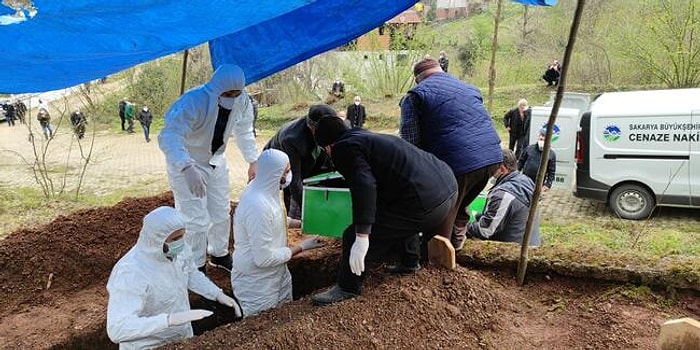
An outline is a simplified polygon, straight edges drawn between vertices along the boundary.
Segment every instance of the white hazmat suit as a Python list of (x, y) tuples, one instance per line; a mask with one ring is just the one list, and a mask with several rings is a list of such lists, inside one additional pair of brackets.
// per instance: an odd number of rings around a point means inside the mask
[[(216, 70), (208, 83), (188, 91), (175, 102), (165, 116), (165, 125), (159, 135), (159, 146), (166, 156), (168, 177), (174, 195), (176, 207), (186, 221), (186, 238), (193, 251), (195, 265), (200, 267), (205, 265), (207, 252), (213, 256), (218, 257), (227, 255), (230, 236), (229, 209), (230, 191), (228, 167), (224, 153), (229, 137), (233, 134), (246, 162), (251, 163), (256, 161), (257, 153), (253, 129), (253, 106), (244, 90), (245, 78), (242, 70), (237, 65), (223, 65)], [(223, 132), (223, 144), (212, 153), (212, 142), (219, 113), (220, 94), (232, 90), (242, 90), (241, 94), (235, 98), (225, 98), (229, 103), (232, 99), (228, 121)], [(197, 196), (189, 186), (184, 170), (192, 166), (204, 177), (205, 195)]]
[(112, 271), (107, 284), (109, 295), (107, 315), (107, 332), (110, 339), (120, 345), (120, 349), (146, 349), (194, 336), (190, 321), (183, 320), (180, 325), (173, 325), (173, 314), (190, 311), (188, 292), (190, 290), (210, 300), (221, 300), (223, 292), (201, 272), (197, 270), (192, 260), (190, 248), (186, 245), (180, 254), (171, 260), (167, 258), (163, 250), (164, 241), (173, 232), (184, 228), (184, 221), (173, 207), (160, 207), (145, 216), (137, 243), (117, 262)]
[(280, 179), (289, 163), (288, 155), (278, 150), (269, 149), (262, 152), (258, 160), (257, 175), (242, 194), (235, 212), (234, 223), (234, 238), (233, 267), (231, 273), (231, 282), (234, 293), (241, 305), (244, 316), (249, 316), (274, 307), (282, 303), (292, 300), (292, 279), (286, 264), (292, 257), (292, 251), (287, 245), (287, 233), (284, 212), (282, 208), (280, 196)]

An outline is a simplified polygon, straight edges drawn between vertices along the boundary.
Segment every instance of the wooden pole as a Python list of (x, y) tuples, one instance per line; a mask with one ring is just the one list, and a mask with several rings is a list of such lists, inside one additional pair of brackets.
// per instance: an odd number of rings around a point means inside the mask
[(185, 88), (186, 77), (187, 67), (188, 55), (189, 51), (190, 50), (186, 49), (183, 54), (183, 61), (181, 74), (180, 95), (184, 94)]
[(492, 106), (493, 106), (494, 91), (496, 76), (496, 54), (498, 47), (498, 33), (500, 21), (502, 5), (502, 0), (497, 0), (497, 7), (494, 22), (494, 32), (492, 44), (492, 48), (490, 64), (489, 69), (488, 92), (488, 103), (487, 108), (490, 113), (493, 114)]
[(551, 147), (551, 138), (554, 126), (565, 89), (566, 78), (569, 66), (571, 62), (571, 57), (584, 7), (586, 0), (578, 0), (574, 18), (570, 30), (569, 37), (564, 56), (562, 69), (558, 85), (555, 100), (548, 121), (544, 147), (542, 153), (541, 160), (535, 183), (535, 190), (532, 197), (528, 219), (521, 247), (521, 251), (517, 274), (517, 281), (519, 285), (523, 285), (527, 268), (528, 249), (531, 234), (536, 216), (538, 203), (540, 196), (548, 159)]

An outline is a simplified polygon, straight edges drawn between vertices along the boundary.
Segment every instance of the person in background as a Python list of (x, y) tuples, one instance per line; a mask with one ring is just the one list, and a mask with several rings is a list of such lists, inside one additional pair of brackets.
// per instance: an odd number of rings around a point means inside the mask
[(48, 109), (42, 108), (40, 108), (38, 112), (37, 119), (38, 120), (43, 131), (44, 135), (47, 140), (52, 138), (53, 136), (53, 131), (51, 127), (50, 121), (51, 119), (50, 115), (47, 110)]
[[(517, 168), (534, 182), (536, 179), (542, 156), (544, 144), (546, 137), (546, 129), (542, 128), (539, 133), (537, 143), (527, 147), (518, 160), (518, 164)], [(550, 149), (542, 190), (546, 193), (551, 188), (555, 178), (556, 166), (556, 154), (553, 149)]]
[(357, 127), (362, 128), (366, 119), (366, 114), (365, 107), (361, 104), (361, 100), (360, 96), (354, 96), (354, 103), (347, 107), (346, 118), (349, 122), (351, 127)]
[(303, 251), (322, 246), (317, 237), (309, 237), (292, 247), (288, 247), (286, 221), (280, 199), (280, 190), (292, 184), (293, 176), (288, 157), (284, 152), (274, 149), (263, 150), (258, 159), (258, 167), (256, 176), (241, 195), (240, 200), (235, 212), (234, 227), (234, 244), (231, 280), (235, 295), (240, 302), (244, 316), (250, 316), (292, 300), (292, 278), (286, 264), (293, 256)]
[(366, 256), (383, 260), (395, 254), (399, 256), (399, 264), (387, 267), (389, 273), (415, 273), (421, 268), (420, 261), (427, 261), (427, 243), (450, 218), (448, 216), (457, 199), (457, 184), (449, 166), (430, 153), (423, 151), (394, 135), (376, 134), (360, 128), (349, 129), (339, 117), (328, 116), (320, 119), (315, 135), (316, 141), (331, 157), (339, 172), (346, 180), (352, 199), (352, 224), (347, 227), (343, 234), (337, 284), (328, 290), (312, 297), (313, 304), (326, 305), (360, 295)]
[(16, 113), (15, 106), (11, 103), (9, 102), (5, 104), (4, 103), (3, 107), (5, 111), (5, 117), (8, 124), (8, 126), (12, 127), (15, 126)]
[(341, 100), (344, 96), (344, 92), (345, 92), (344, 88), (344, 84), (340, 79), (336, 79), (332, 85), (331, 94), (335, 97)]
[(19, 119), (21, 124), (25, 124), (26, 123), (25, 118), (27, 110), (27, 108), (26, 104), (22, 101), (18, 100), (16, 103), (16, 107), (17, 115)]
[(166, 158), (168, 178), (174, 197), (176, 207), (186, 220), (187, 240), (193, 250), (195, 264), (202, 271), (206, 271), (207, 253), (211, 254), (210, 265), (231, 272), (231, 256), (229, 252), (230, 230), (230, 193), (229, 170), (225, 154), (230, 136), (235, 135), (236, 143), (248, 165), (248, 180), (255, 178), (257, 152), (253, 130), (253, 109), (245, 91), (245, 74), (238, 65), (226, 64), (216, 68), (209, 82), (188, 91), (175, 101), (165, 116), (165, 125), (158, 137), (159, 145)]
[(152, 120), (152, 116), (148, 106), (143, 106), (143, 107), (139, 113), (138, 118), (138, 119), (143, 130), (146, 142), (150, 142), (151, 141), (150, 136), (150, 128)]
[(277, 149), (282, 151), (289, 157), (293, 179), (291, 184), (284, 189), (284, 200), (288, 215), (294, 222), (294, 226), (300, 223), (295, 222), (301, 220), (302, 211), (303, 179), (316, 175), (332, 171), (333, 166), (328, 155), (321, 150), (316, 143), (313, 136), (318, 120), (325, 116), (337, 116), (336, 111), (330, 106), (323, 104), (311, 106), (306, 116), (287, 123), (269, 140), (263, 149)]
[(528, 145), (531, 120), (531, 110), (526, 99), (520, 99), (517, 106), (506, 113), (503, 119), (504, 125), (509, 134), (509, 149), (514, 151), (517, 159)]
[(82, 139), (85, 133), (87, 121), (86, 116), (79, 110), (81, 109), (76, 109), (70, 116), (70, 121), (73, 128), (74, 132), (78, 139)]
[[(468, 224), (467, 229), (467, 237), (489, 240), (521, 243), (523, 239), (531, 201), (534, 190), (534, 182), (529, 178), (516, 170), (517, 160), (511, 150), (503, 149), (503, 162), (494, 176), (496, 180), (494, 185), (488, 192), (484, 212), (478, 216), (477, 220)], [(537, 213), (530, 239), (530, 246), (540, 246), (539, 227), (539, 213)]]
[(439, 64), (441, 69), (446, 73), (448, 73), (449, 64), (449, 60), (445, 52), (446, 51), (440, 51), (439, 56), (438, 62)]
[(469, 221), (468, 206), (482, 191), (502, 160), (502, 155), (499, 137), (489, 114), (485, 109), (480, 91), (475, 87), (465, 83), (443, 71), (436, 60), (424, 58), (413, 67), (416, 84), (401, 101), (401, 112), (400, 135), (404, 140), (434, 155), (449, 165), (457, 181), (459, 191), (457, 201), (450, 213), (451, 218), (440, 231), (441, 235), (449, 239), (456, 250), (460, 250), (465, 240), (466, 225)]
[(191, 322), (213, 315), (211, 311), (199, 309), (190, 310), (188, 291), (192, 291), (210, 300), (215, 300), (224, 305), (232, 308), (236, 317), (242, 317), (241, 308), (235, 299), (228, 296), (202, 273), (198, 271), (192, 260), (190, 247), (185, 243), (185, 222), (173, 207), (158, 207), (146, 215), (136, 244), (114, 265), (107, 284), (107, 290), (109, 294), (107, 309), (107, 333), (111, 341), (118, 344), (120, 349), (149, 349), (168, 343), (192, 337), (193, 333)]
[(556, 58), (552, 63), (548, 65), (547, 69), (542, 77), (545, 82), (547, 82), (547, 86), (557, 86), (558, 84), (561, 73), (561, 66)]
[(125, 118), (125, 111), (127, 103), (127, 102), (126, 98), (121, 99), (118, 104), (118, 109), (119, 115), (121, 122), (121, 129), (122, 131), (126, 131), (125, 124), (126, 119)]
[(130, 102), (127, 101), (126, 104), (124, 112), (125, 119), (128, 124), (126, 131), (129, 133), (134, 133), (134, 104)]

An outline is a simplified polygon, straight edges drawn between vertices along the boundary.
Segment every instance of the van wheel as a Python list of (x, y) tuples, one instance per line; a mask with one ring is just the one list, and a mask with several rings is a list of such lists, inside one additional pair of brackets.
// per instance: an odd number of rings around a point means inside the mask
[(654, 208), (655, 206), (655, 199), (646, 189), (638, 185), (630, 184), (626, 184), (620, 186), (613, 191), (610, 197), (610, 205), (614, 212), (620, 217), (625, 219), (638, 220), (647, 218)]

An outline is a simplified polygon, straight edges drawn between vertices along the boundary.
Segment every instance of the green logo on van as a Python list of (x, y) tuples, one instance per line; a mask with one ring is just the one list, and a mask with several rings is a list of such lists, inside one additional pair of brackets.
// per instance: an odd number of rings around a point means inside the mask
[(621, 136), (621, 131), (617, 125), (613, 124), (608, 124), (605, 128), (603, 132), (603, 135), (606, 141), (612, 142), (617, 141)]

